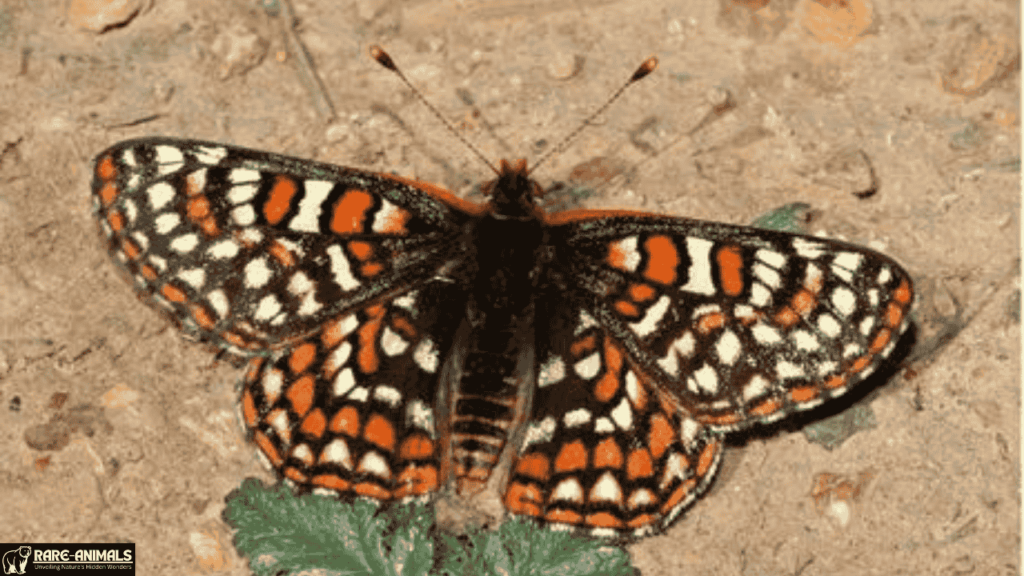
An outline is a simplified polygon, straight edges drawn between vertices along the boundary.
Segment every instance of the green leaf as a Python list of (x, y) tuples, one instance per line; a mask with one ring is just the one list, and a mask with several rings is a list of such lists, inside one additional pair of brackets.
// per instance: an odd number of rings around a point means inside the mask
[(383, 513), (372, 503), (361, 498), (349, 503), (325, 496), (315, 495), (294, 496), (287, 487), (268, 488), (256, 479), (247, 479), (240, 488), (228, 495), (224, 518), (236, 531), (234, 542), (239, 553), (248, 557), (251, 570), (258, 576), (288, 574), (317, 568), (339, 575), (421, 576), (428, 574), (433, 563), (434, 545), (431, 535), (433, 516), (429, 508), (420, 504), (388, 507)]
[(762, 215), (753, 221), (751, 226), (762, 229), (798, 233), (807, 233), (806, 227), (807, 215), (811, 208), (809, 204), (797, 202), (785, 205)]

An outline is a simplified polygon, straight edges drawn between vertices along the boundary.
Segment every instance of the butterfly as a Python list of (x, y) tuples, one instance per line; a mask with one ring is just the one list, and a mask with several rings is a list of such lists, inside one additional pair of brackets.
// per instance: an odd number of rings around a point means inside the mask
[(914, 290), (908, 272), (886, 255), (847, 242), (642, 212), (579, 209), (546, 214), (539, 202), (543, 192), (523, 161), (501, 162), (496, 179), (482, 186), (487, 202), (471, 203), (437, 186), (416, 180), (211, 142), (157, 137), (119, 142), (97, 156), (92, 186), (94, 209), (109, 251), (143, 299), (159, 309), (188, 335), (251, 359), (242, 380), (240, 410), (248, 435), (275, 471), (299, 488), (390, 502), (427, 496), (450, 486), (462, 495), (478, 492), (500, 470), (505, 510), (552, 525), (585, 529), (597, 536), (638, 537), (664, 529), (707, 489), (719, 465), (726, 433), (772, 422), (841, 396), (883, 364), (908, 326)]

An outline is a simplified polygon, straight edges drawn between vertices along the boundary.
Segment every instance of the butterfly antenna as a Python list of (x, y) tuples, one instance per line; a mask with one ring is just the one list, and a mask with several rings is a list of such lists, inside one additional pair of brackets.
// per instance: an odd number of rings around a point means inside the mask
[(384, 67), (396, 74), (412, 92), (434, 115), (447, 129), (496, 174), (500, 174), (498, 170), (482, 153), (457, 131), (454, 127), (422, 94), (407, 78), (384, 49), (377, 45), (372, 45), (369, 49), (370, 56)]
[(564, 138), (533, 164), (529, 171), (531, 173), (535, 172), (537, 168), (554, 155), (563, 152), (574, 139), (586, 128), (591, 125), (595, 118), (604, 113), (631, 85), (647, 76), (657, 68), (658, 60), (656, 56), (651, 56), (644, 61), (627, 81), (614, 93), (607, 99), (605, 103), (584, 120), (574, 131)]

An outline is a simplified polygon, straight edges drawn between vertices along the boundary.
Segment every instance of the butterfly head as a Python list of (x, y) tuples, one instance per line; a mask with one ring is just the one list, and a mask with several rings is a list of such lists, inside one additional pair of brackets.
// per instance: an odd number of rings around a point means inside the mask
[(519, 159), (512, 162), (501, 160), (499, 167), (497, 179), (486, 183), (482, 188), (483, 193), (491, 197), (491, 203), (495, 214), (506, 217), (515, 218), (539, 218), (540, 210), (536, 204), (534, 199), (543, 196), (543, 190), (538, 183), (530, 178), (525, 159)]

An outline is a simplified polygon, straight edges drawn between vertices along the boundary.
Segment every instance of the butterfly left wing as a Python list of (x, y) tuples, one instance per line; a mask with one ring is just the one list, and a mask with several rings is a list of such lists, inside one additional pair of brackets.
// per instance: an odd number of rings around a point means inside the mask
[(554, 283), (566, 285), (621, 349), (631, 365), (690, 416), (715, 431), (723, 432), (774, 421), (841, 395), (879, 367), (908, 325), (913, 293), (908, 273), (888, 256), (849, 243), (724, 224), (650, 215), (582, 211), (561, 214), (552, 219), (551, 236), (558, 252), (554, 257)]
[(92, 185), (95, 210), (112, 256), (128, 274), (140, 296), (162, 310), (189, 335), (239, 353), (250, 354), (283, 347), (316, 331), (324, 322), (372, 301), (418, 285), (466, 260), (454, 239), (476, 207), (432, 186), (395, 177), (215, 143), (169, 138), (147, 138), (119, 143), (98, 155)]
[(438, 280), (391, 298), (383, 299), (325, 323), (321, 331), (267, 357), (252, 358), (244, 378), (241, 405), (242, 418), (251, 438), (274, 470), (303, 490), (328, 490), (335, 494), (355, 495), (385, 502), (430, 494), (441, 486), (443, 469), (434, 404), (444, 372), (444, 362), (463, 312), (465, 293), (460, 287)]

